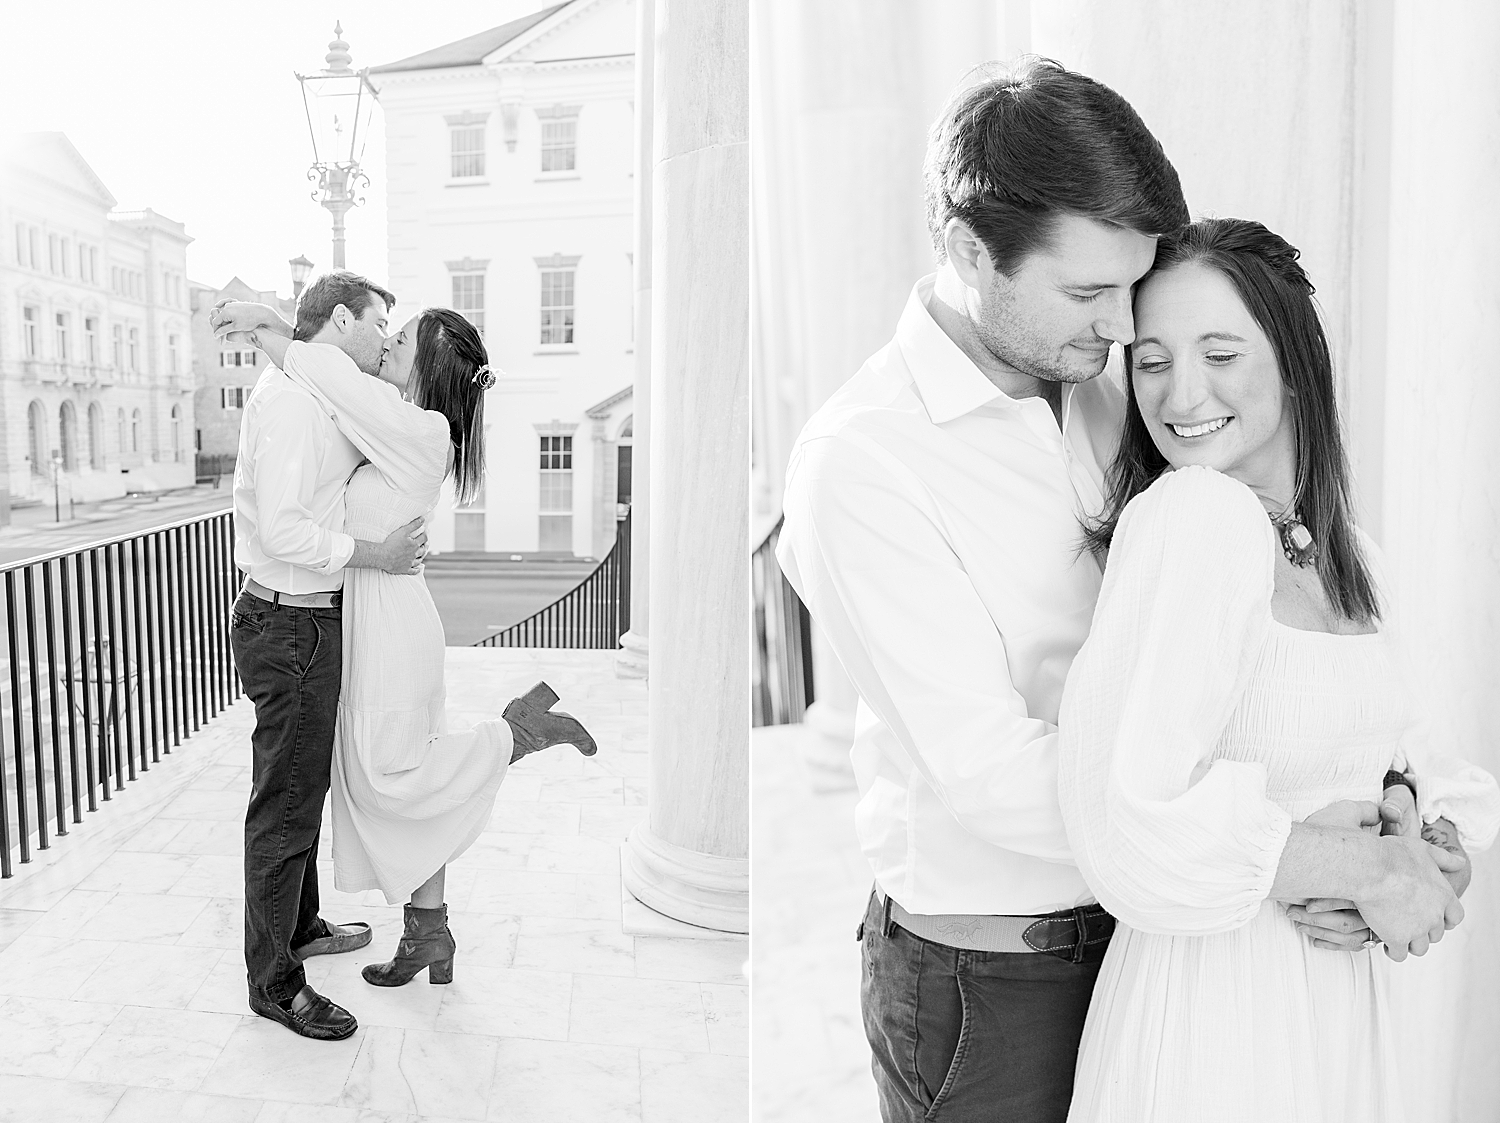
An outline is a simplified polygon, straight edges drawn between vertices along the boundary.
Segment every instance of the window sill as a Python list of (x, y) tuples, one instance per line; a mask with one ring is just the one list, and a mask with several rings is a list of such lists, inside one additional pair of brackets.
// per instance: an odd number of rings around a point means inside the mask
[(580, 174), (576, 171), (568, 171), (564, 172), (545, 172), (538, 174), (535, 178), (535, 182), (547, 182), (577, 180), (581, 178)]
[(578, 353), (578, 349), (575, 345), (568, 344), (564, 345), (541, 345), (532, 353), (537, 356), (556, 355), (570, 355)]
[(456, 187), (488, 186), (490, 183), (489, 179), (485, 177), (464, 177), (460, 178), (451, 178), (445, 183), (445, 187), (451, 188)]

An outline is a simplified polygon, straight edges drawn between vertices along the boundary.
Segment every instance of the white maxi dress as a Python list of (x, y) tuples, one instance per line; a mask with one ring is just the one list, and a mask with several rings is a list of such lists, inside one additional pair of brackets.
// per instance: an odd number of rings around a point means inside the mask
[[(389, 903), (406, 902), (413, 890), (470, 846), (487, 825), (514, 746), (505, 720), (486, 721), (464, 733), (445, 730), (444, 630), (424, 578), (362, 568), (345, 570), (342, 617), (343, 667), (330, 791), (335, 886), (349, 892), (379, 888)], [(346, 490), (345, 531), (360, 540), (379, 541), (415, 518), (431, 515), (445, 477), (450, 446), (449, 424), (442, 414), (404, 402), (395, 387), (361, 372), (347, 355), (330, 345), (293, 342), (282, 365), (287, 376), (314, 394), (342, 431), (369, 461), (354, 471)]]
[(1097, 980), (1080, 1047), (1070, 1123), (1249, 1123), (1392, 1123), (1403, 1118), (1386, 971), (1393, 967), (1380, 950), (1347, 953), (1314, 948), (1268, 896), (1291, 824), (1339, 799), (1379, 800), (1385, 771), (1414, 760), (1425, 820), (1448, 816), (1471, 851), (1489, 845), (1500, 822), (1495, 781), (1484, 771), (1452, 761), (1433, 767), (1410, 736), (1412, 710), (1386, 628), (1361, 636), (1295, 630), (1272, 619), (1271, 595), (1278, 542), (1265, 510), (1247, 487), (1210, 469), (1191, 467), (1168, 473), (1128, 505), (1115, 535), (1089, 640), (1071, 667), (1060, 715), (1059, 788), (1064, 817), (1079, 865), (1092, 890), (1119, 922)]

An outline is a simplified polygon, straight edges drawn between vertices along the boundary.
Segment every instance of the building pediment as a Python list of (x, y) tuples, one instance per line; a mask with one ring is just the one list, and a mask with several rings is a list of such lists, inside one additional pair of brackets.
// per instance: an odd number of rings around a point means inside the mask
[(553, 62), (573, 62), (632, 56), (634, 52), (636, 27), (635, 0), (572, 0), (523, 33), (512, 38), (484, 58), (487, 68), (510, 64), (543, 64)]
[(37, 176), (56, 186), (95, 202), (105, 211), (113, 209), (118, 202), (63, 132), (31, 132), (20, 134), (3, 151), (4, 161), (23, 172)]

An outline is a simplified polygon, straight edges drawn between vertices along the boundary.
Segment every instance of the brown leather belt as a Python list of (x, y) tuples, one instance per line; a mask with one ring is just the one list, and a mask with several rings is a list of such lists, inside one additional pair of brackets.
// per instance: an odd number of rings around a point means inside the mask
[(1025, 953), (1040, 952), (1080, 963), (1089, 948), (1107, 943), (1114, 931), (1115, 919), (1098, 904), (1041, 915), (913, 914), (877, 889), (887, 919), (921, 939), (961, 949), (991, 952)]
[(278, 606), (313, 608), (340, 608), (342, 601), (341, 591), (321, 592), (302, 594), (287, 594), (268, 589), (252, 579), (247, 578), (243, 587), (243, 591)]

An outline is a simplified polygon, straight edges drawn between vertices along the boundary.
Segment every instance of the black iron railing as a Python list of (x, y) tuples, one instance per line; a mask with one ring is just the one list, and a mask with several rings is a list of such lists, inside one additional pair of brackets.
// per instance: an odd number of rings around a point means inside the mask
[(630, 628), (630, 519), (628, 515), (618, 523), (615, 543), (597, 567), (577, 586), (553, 603), (518, 623), (476, 642), (473, 646), (524, 648), (612, 649), (618, 647), (620, 638)]
[(755, 727), (800, 722), (814, 697), (811, 625), (809, 612), (780, 569), (774, 553), (781, 528), (780, 520), (752, 555), (752, 585), (756, 647), (752, 675), (752, 722)]
[(0, 567), (0, 602), (6, 630), (0, 641), (0, 751), (4, 770), (0, 789), (0, 877), (11, 878), (13, 846), (24, 864), (82, 820), (83, 810), (94, 811), (241, 694), (229, 647), (228, 618), (239, 580), (233, 564), (232, 513), (224, 511)]

